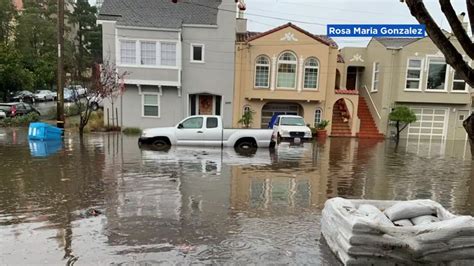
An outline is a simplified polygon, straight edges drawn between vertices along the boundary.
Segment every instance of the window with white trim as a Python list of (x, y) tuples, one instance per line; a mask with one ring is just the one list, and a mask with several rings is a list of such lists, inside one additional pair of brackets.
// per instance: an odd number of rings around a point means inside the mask
[(159, 95), (157, 94), (144, 94), (142, 95), (143, 107), (143, 116), (150, 117), (159, 117)]
[(297, 58), (293, 53), (289, 52), (284, 52), (278, 59), (278, 63), (277, 84), (277, 88), (292, 88), (292, 89), (296, 88), (296, 78)]
[(310, 58), (306, 60), (304, 67), (304, 88), (307, 89), (317, 89), (318, 87), (318, 81), (319, 63), (317, 59), (315, 58)]
[(433, 57), (428, 59), (428, 70), (427, 87), (426, 85), (427, 90), (438, 90), (440, 91), (445, 90), (446, 81), (447, 65), (444, 58)]
[(141, 41), (140, 43), (140, 47), (141, 65), (156, 65), (157, 62), (156, 57), (156, 42), (148, 41)]
[(162, 42), (160, 43), (161, 51), (161, 65), (168, 66), (176, 66), (176, 43), (168, 42)]
[(257, 57), (255, 68), (255, 87), (260, 88), (268, 88), (269, 86), (270, 70), (270, 61), (268, 57), (262, 55), (262, 56)]
[(378, 62), (374, 62), (373, 64), (373, 68), (372, 85), (371, 90), (372, 92), (376, 92), (378, 91), (379, 83), (380, 63)]
[(120, 60), (121, 64), (136, 64), (136, 41), (130, 40), (121, 40), (120, 43)]
[(455, 71), (454, 73), (453, 80), (452, 91), (466, 91), (466, 83), (461, 77), (459, 73), (460, 72)]
[(204, 44), (191, 44), (191, 62), (203, 63), (204, 61)]
[(317, 127), (318, 124), (321, 123), (322, 117), (322, 110), (319, 108), (318, 107), (315, 111), (314, 127)]
[(406, 77), (406, 83), (405, 89), (408, 90), (421, 90), (421, 86), (420, 88), (421, 83), (422, 63), (422, 59), (409, 59), (408, 62)]

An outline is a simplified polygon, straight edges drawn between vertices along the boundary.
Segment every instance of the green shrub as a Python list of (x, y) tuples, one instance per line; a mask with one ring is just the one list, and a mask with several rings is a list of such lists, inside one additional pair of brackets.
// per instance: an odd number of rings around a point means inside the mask
[(11, 118), (10, 117), (0, 120), (0, 127), (21, 127), (28, 126), (32, 122), (37, 122), (41, 119), (39, 119), (39, 115), (36, 113), (31, 113), (22, 116), (18, 116)]
[(316, 126), (318, 130), (323, 130), (329, 125), (330, 121), (328, 120), (321, 120), (323, 121), (319, 121), (321, 122), (316, 125)]
[(126, 135), (140, 135), (142, 131), (140, 128), (136, 128), (130, 127), (132, 128), (124, 128), (122, 132)]

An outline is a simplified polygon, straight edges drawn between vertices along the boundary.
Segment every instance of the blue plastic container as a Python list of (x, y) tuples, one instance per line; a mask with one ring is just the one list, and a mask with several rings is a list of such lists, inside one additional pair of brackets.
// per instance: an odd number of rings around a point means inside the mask
[(49, 156), (58, 152), (62, 149), (63, 145), (63, 144), (62, 140), (50, 140), (46, 141), (34, 140), (29, 140), (29, 146), (31, 154), (34, 157), (45, 157)]
[(29, 128), (28, 135), (29, 139), (34, 140), (61, 140), (62, 136), (62, 129), (59, 128), (45, 123), (35, 122), (37, 123), (30, 123)]

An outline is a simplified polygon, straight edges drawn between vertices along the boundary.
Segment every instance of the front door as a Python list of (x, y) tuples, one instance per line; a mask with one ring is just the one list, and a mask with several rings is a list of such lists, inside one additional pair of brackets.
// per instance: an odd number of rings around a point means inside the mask
[(176, 136), (178, 145), (192, 145), (197, 146), (202, 145), (203, 137), (204, 133), (203, 129), (204, 121), (203, 117), (191, 117), (183, 121), (182, 121), (176, 130)]
[(469, 111), (465, 110), (458, 110), (456, 113), (456, 119), (455, 136), (454, 140), (465, 140), (467, 134), (463, 126), (463, 122), (468, 116), (469, 118)]
[(349, 90), (354, 90), (358, 88), (356, 88), (357, 80), (357, 76), (358, 72), (356, 67), (348, 67), (347, 73), (346, 88)]
[(213, 115), (213, 96), (211, 95), (199, 95), (199, 115)]

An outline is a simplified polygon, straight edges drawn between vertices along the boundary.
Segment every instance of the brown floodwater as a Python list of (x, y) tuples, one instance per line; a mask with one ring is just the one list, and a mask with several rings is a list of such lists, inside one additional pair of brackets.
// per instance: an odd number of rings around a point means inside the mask
[(263, 148), (251, 155), (240, 154), (232, 149), (187, 148), (179, 147), (164, 151), (138, 149), (137, 138), (116, 134), (87, 134), (82, 143), (76, 134), (67, 134), (63, 143), (29, 142), (26, 130), (0, 129), (0, 265), (46, 264), (51, 265), (94, 265), (99, 264), (130, 265), (179, 264), (338, 264), (337, 260), (321, 240), (320, 231), (321, 210), (326, 199), (337, 196), (352, 198), (399, 200), (425, 198), (436, 200), (457, 214), (474, 214), (474, 171), (467, 142), (417, 141), (401, 142), (398, 147), (389, 141), (377, 142), (352, 139), (329, 139), (323, 143), (308, 143), (302, 146), (283, 145), (273, 152)]

